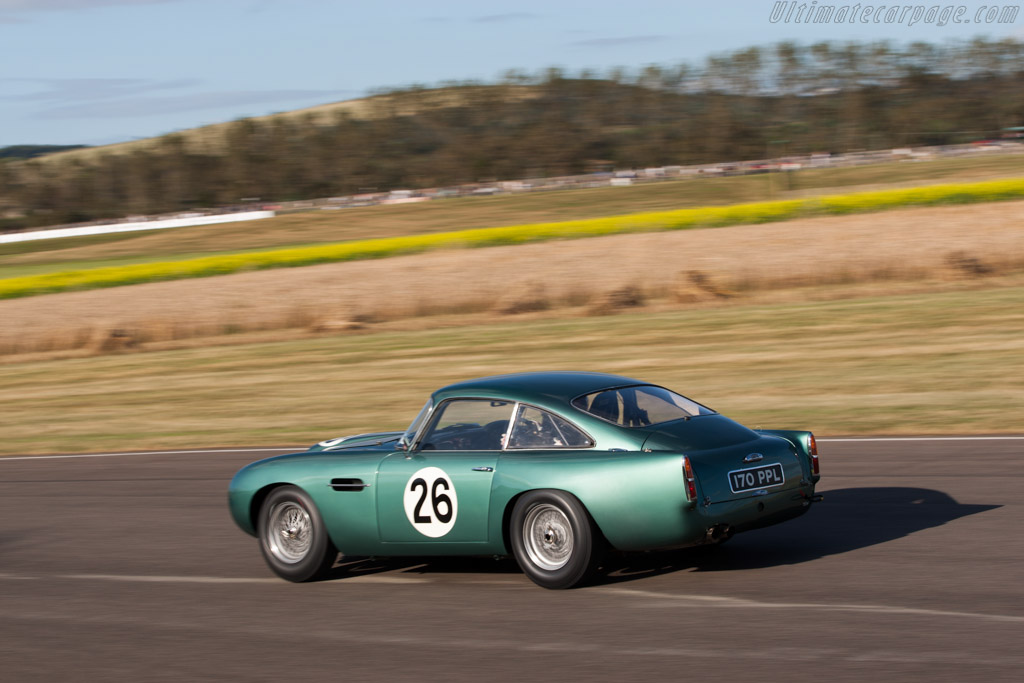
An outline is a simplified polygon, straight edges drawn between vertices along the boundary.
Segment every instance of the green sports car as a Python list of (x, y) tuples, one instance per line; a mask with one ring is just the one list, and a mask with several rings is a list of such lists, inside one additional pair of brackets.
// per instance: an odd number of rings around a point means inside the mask
[(340, 553), (365, 556), (512, 555), (529, 578), (545, 588), (568, 588), (586, 580), (597, 567), (606, 550), (639, 551), (724, 542), (735, 533), (778, 523), (802, 515), (820, 496), (813, 491), (820, 475), (814, 436), (808, 431), (752, 430), (668, 389), (621, 376), (576, 372), (540, 372), (489, 377), (453, 384), (434, 392), (406, 431), (357, 435), (324, 441), (303, 452), (260, 460), (241, 469), (229, 484), (229, 507), (236, 524), (258, 539), (263, 556), (275, 574), (294, 582), (324, 578)]

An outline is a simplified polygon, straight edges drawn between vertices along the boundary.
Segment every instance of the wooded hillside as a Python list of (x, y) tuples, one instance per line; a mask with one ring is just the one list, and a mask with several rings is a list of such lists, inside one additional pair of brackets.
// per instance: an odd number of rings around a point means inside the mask
[(0, 228), (17, 228), (239, 203), (242, 198), (258, 197), (265, 202), (507, 179), (573, 174), (598, 169), (686, 164), (908, 146), (953, 144), (1001, 136), (1007, 128), (1024, 125), (1024, 43), (975, 41), (968, 43), (911, 45), (832, 43), (800, 46), (789, 43), (710, 57), (704, 64), (569, 74), (554, 68), (535, 75), (509, 71), (498, 83), (448, 83), (439, 88), (414, 87), (369, 98), (358, 117), (351, 111), (238, 120), (225, 127), (221, 144), (198, 144), (185, 133), (167, 135), (129, 153), (96, 150), (91, 156), (59, 155), (27, 161), (0, 161)]

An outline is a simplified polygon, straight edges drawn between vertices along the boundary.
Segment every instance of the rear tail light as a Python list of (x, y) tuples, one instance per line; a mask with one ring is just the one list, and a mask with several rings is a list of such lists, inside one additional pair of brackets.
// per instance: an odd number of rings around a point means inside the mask
[(812, 470), (812, 474), (819, 475), (819, 465), (818, 452), (814, 435), (810, 433), (809, 440), (809, 453), (811, 458)]
[(697, 500), (697, 495), (694, 476), (691, 464), (688, 458), (684, 456), (683, 459), (683, 473), (686, 486), (687, 499), (692, 502)]

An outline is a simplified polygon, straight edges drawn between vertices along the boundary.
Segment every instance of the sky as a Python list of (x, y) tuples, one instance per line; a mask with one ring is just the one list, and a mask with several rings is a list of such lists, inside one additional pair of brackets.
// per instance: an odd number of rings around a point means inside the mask
[[(535, 72), (554, 65), (573, 73), (585, 68), (605, 71), (616, 66), (699, 64), (709, 55), (787, 40), (808, 44), (824, 40), (847, 41), (939, 42), (976, 37), (1024, 39), (1024, 10), (1010, 23), (986, 22), (988, 8), (1019, 7), (1024, 4), (968, 1), (959, 4), (879, 3), (833, 0), (619, 0), (484, 2), (353, 2), (336, 0), (0, 0), (0, 147), (18, 144), (104, 144), (153, 136), (198, 126), (360, 97), (374, 89), (469, 79), (492, 81), (511, 68)], [(837, 8), (831, 21), (812, 23), (798, 20), (821, 5)]]

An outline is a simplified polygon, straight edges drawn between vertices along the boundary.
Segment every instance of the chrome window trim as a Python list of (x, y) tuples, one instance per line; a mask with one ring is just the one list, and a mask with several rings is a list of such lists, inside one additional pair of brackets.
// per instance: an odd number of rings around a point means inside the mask
[(500, 451), (503, 452), (508, 449), (508, 445), (510, 441), (512, 433), (518, 418), (518, 414), (522, 405), (518, 400), (515, 404), (507, 425), (506, 430), (501, 443)]
[[(513, 404), (512, 419), (515, 418), (518, 402), (514, 400), (480, 396), (455, 396), (446, 399), (434, 405), (417, 434), (413, 444), (409, 448), (408, 453), (421, 452), (420, 447), (422, 439), (425, 437), (428, 426), (433, 428), (434, 416), (440, 407), (450, 402), (463, 400), (470, 401), (486, 401)], [(435, 450), (427, 451), (431, 453), (498, 453), (503, 451), (504, 447), (492, 450)], [(506, 432), (506, 441), (508, 435)]]
[[(406, 446), (405, 452), (412, 452), (414, 449), (414, 445), (418, 444), (419, 439), (423, 434), (424, 428), (429, 424), (438, 405), (434, 403), (433, 396), (429, 396), (426, 402), (430, 404), (430, 407), (422, 422), (410, 441)], [(399, 437), (400, 444), (402, 437)], [(403, 438), (405, 433), (403, 430)]]
[[(596, 449), (597, 441), (592, 435), (572, 420), (559, 413), (543, 407), (515, 400), (483, 396), (458, 396), (448, 398), (438, 403), (432, 405), (431, 409), (417, 433), (407, 452), (420, 452), (421, 441), (425, 437), (428, 427), (433, 427), (434, 417), (440, 407), (449, 402), (458, 400), (497, 401), (512, 404), (513, 408), (502, 444), (501, 449), (476, 451), (460, 450), (432, 450), (427, 453), (493, 453), (558, 450), (562, 451)], [(589, 440), (590, 446), (553, 446), (538, 448), (509, 448), (508, 446), (519, 410), (523, 407), (533, 408), (560, 418), (575, 428)], [(585, 414), (591, 415), (585, 411), (580, 411)]]

